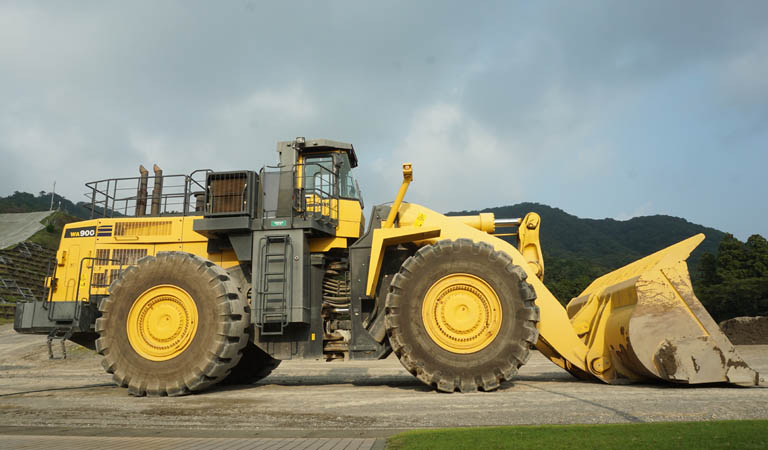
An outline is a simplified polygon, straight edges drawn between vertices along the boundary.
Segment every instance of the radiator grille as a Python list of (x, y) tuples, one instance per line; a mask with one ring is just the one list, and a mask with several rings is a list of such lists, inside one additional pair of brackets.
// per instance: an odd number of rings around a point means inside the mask
[(155, 236), (162, 235), (164, 236), (171, 235), (172, 231), (172, 221), (153, 221), (145, 222), (141, 222), (118, 222), (115, 226), (115, 236)]
[(119, 264), (123, 266), (133, 265), (137, 264), (138, 260), (147, 255), (147, 249), (114, 249), (112, 259), (119, 261)]
[(247, 211), (247, 177), (246, 173), (230, 173), (228, 174), (214, 174), (209, 177), (208, 183), (209, 193), (209, 212), (215, 214), (245, 212)]
[(95, 273), (94, 272), (91, 286), (95, 288), (104, 287), (108, 286), (107, 279), (107, 273), (105, 272), (101, 272), (99, 273)]
[(120, 274), (120, 269), (111, 269), (110, 271), (110, 275), (109, 280), (110, 284), (119, 278)]
[(109, 262), (110, 254), (110, 249), (96, 249), (96, 257), (95, 266), (105, 266), (110, 265), (110, 260)]

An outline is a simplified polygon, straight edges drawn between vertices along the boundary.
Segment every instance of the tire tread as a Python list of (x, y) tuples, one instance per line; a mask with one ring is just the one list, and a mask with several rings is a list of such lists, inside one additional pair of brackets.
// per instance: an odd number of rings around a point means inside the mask
[[(102, 317), (96, 321), (96, 330), (101, 335), (97, 340), (97, 350), (103, 357), (102, 365), (108, 373), (113, 373), (113, 380), (118, 386), (127, 387), (130, 393), (137, 396), (177, 396), (204, 389), (222, 380), (239, 361), (247, 341), (247, 330), (250, 324), (246, 305), (235, 284), (224, 269), (212, 262), (194, 254), (179, 252), (161, 252), (141, 258), (136, 265), (128, 268), (109, 287), (110, 296), (104, 299), (99, 307)], [(114, 339), (120, 339), (118, 330), (109, 329), (110, 317), (116, 306), (116, 297), (133, 283), (139, 283), (142, 279), (165, 272), (185, 270), (186, 266), (196, 275), (208, 281), (214, 294), (216, 317), (215, 333), (218, 337), (212, 340), (202, 360), (186, 368), (180, 380), (162, 380), (150, 373), (143, 373), (132, 378), (126, 374), (128, 362), (118, 359), (111, 350)]]
[[(536, 343), (538, 336), (536, 325), (539, 319), (539, 309), (535, 304), (536, 294), (534, 288), (526, 282), (527, 274), (521, 267), (515, 265), (511, 257), (505, 253), (495, 250), (490, 244), (464, 239), (442, 240), (434, 244), (421, 247), (416, 253), (405, 261), (393, 279), (386, 299), (385, 316), (386, 332), (391, 346), (404, 368), (425, 384), (433, 387), (442, 392), (474, 392), (478, 390), (489, 391), (497, 389), (502, 382), (512, 380), (517, 374), (520, 367), (527, 362), (530, 355), (530, 346)], [(468, 252), (474, 255), (484, 255), (489, 264), (502, 267), (505, 272), (518, 281), (520, 304), (514, 318), (518, 326), (522, 328), (522, 341), (513, 344), (507, 358), (500, 366), (472, 376), (452, 376), (436, 368), (428, 369), (423, 361), (417, 360), (410, 346), (404, 342), (401, 326), (413, 326), (412, 322), (407, 325), (401, 315), (401, 305), (408, 301), (407, 295), (411, 282), (417, 278), (420, 270), (431, 264), (438, 264), (443, 255)]]

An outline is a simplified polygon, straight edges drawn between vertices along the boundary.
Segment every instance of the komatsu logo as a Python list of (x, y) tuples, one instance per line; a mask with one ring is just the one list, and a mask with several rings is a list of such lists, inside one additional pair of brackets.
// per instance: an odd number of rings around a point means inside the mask
[(92, 237), (96, 236), (96, 226), (91, 226), (89, 227), (84, 227), (68, 229), (65, 234), (65, 238), (83, 238)]

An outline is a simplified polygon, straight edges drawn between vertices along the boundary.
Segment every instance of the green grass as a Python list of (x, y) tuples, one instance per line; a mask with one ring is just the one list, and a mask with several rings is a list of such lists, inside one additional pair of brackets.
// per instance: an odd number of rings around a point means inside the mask
[(50, 249), (57, 250), (60, 242), (61, 235), (64, 225), (76, 221), (83, 220), (61, 212), (54, 212), (50, 217), (41, 222), (47, 226), (33, 235), (28, 240)]
[(768, 420), (687, 422), (597, 425), (561, 425), (464, 428), (410, 431), (393, 436), (388, 441), (388, 450), (433, 449), (558, 449), (562, 448), (577, 449), (608, 449), (623, 448), (631, 450), (654, 449), (718, 449), (722, 448), (759, 449), (768, 448)]

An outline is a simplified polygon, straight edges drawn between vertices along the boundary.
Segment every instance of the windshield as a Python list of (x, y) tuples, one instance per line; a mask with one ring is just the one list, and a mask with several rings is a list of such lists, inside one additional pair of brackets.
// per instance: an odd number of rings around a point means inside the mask
[[(334, 193), (334, 186), (331, 187), (334, 169), (333, 158), (329, 155), (321, 156), (307, 156), (305, 159), (304, 180), (305, 178), (305, 189), (318, 191), (317, 194), (322, 196), (327, 197)], [(351, 173), (351, 166), (348, 155), (344, 153), (337, 154), (338, 170), (338, 193), (339, 197), (348, 199), (361, 200), (359, 191), (355, 180)]]
[(359, 200), (360, 197), (355, 180), (351, 175), (351, 167), (348, 156), (345, 152), (340, 155), (341, 165), (339, 169), (340, 189), (340, 197)]
[(317, 156), (315, 157), (309, 157), (305, 159), (304, 170), (304, 188), (308, 191), (315, 191), (315, 194), (326, 198), (332, 196), (333, 192), (332, 180), (333, 168), (332, 156)]

